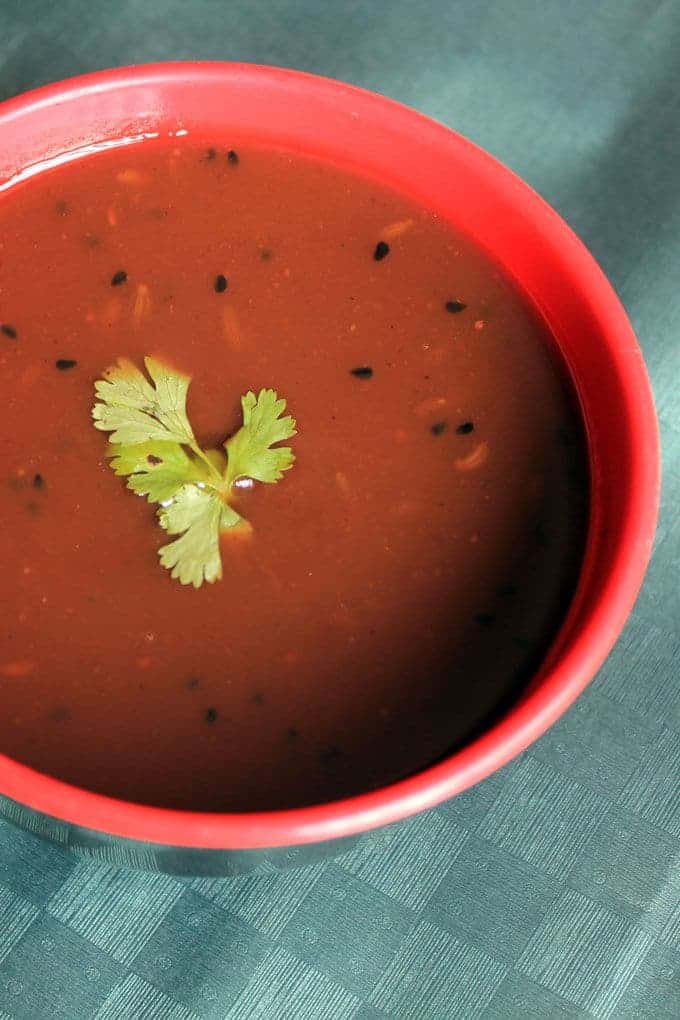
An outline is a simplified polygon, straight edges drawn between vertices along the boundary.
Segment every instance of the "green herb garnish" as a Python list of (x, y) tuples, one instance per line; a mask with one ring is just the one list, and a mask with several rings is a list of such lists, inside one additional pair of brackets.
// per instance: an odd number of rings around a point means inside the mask
[(109, 433), (111, 466), (117, 475), (128, 477), (127, 488), (159, 505), (158, 520), (168, 534), (180, 537), (158, 549), (161, 562), (182, 583), (200, 587), (204, 581), (212, 583), (222, 577), (220, 533), (232, 530), (250, 530), (250, 524), (230, 505), (234, 485), (244, 478), (274, 484), (296, 460), (290, 447), (273, 447), (277, 443), (296, 435), (296, 424), (292, 416), (281, 417), (287, 405), (272, 389), (262, 389), (257, 396), (251, 391), (242, 397), (243, 426), (224, 443), (223, 450), (203, 450), (198, 443), (186, 413), (186, 399), (191, 378), (149, 356), (143, 360), (150, 379), (131, 362), (123, 358), (104, 373), (104, 378), (94, 385), (97, 399), (92, 411), (95, 427)]

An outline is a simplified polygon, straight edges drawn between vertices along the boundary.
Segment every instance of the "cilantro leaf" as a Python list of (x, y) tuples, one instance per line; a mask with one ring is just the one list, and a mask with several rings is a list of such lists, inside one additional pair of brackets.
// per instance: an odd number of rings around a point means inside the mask
[(273, 444), (296, 435), (296, 422), (291, 416), (281, 417), (286, 407), (286, 400), (278, 398), (276, 391), (262, 388), (257, 396), (251, 391), (242, 397), (243, 427), (225, 443), (228, 457), (227, 468), (227, 478), (230, 484), (243, 476), (271, 484), (281, 479), (284, 472), (292, 467), (295, 457), (290, 447), (271, 448)]
[(147, 496), (149, 502), (163, 503), (172, 498), (185, 483), (192, 482), (201, 482), (206, 483), (209, 479), (209, 473), (205, 463), (189, 455), (183, 446), (177, 443), (161, 441), (151, 441), (144, 443), (131, 445), (113, 444), (110, 453), (111, 458), (110, 465), (118, 476), (128, 476), (128, 488), (140, 495)]
[(160, 505), (157, 515), (162, 528), (175, 539), (158, 549), (161, 562), (179, 582), (199, 587), (205, 582), (212, 583), (222, 577), (220, 534), (227, 531), (249, 534), (252, 526), (230, 505), (235, 481), (243, 477), (269, 483), (278, 481), (296, 460), (290, 448), (273, 445), (296, 434), (295, 423), (291, 416), (282, 417), (287, 403), (272, 389), (262, 389), (257, 397), (252, 391), (242, 397), (243, 425), (224, 445), (224, 450), (203, 450), (198, 444), (185, 410), (190, 378), (150, 357), (144, 361), (150, 380), (131, 362), (121, 358), (95, 385), (96, 401), (92, 413), (96, 428), (110, 433), (110, 465), (116, 474), (127, 478), (128, 489)]
[(161, 508), (158, 513), (160, 524), (169, 534), (182, 536), (158, 549), (162, 565), (171, 570), (171, 576), (184, 584), (191, 584), (196, 588), (200, 587), (204, 580), (211, 583), (223, 577), (220, 550), (220, 531), (244, 523), (239, 514), (221, 501), (217, 493), (189, 484), (181, 488), (168, 507)]
[(98, 401), (92, 411), (96, 429), (111, 432), (110, 442), (121, 444), (138, 444), (153, 440), (173, 441), (197, 450), (197, 443), (186, 413), (186, 399), (190, 378), (168, 367), (151, 357), (146, 357), (144, 363), (153, 385), (132, 362), (122, 359), (106, 373), (106, 378), (95, 383), (95, 390)]

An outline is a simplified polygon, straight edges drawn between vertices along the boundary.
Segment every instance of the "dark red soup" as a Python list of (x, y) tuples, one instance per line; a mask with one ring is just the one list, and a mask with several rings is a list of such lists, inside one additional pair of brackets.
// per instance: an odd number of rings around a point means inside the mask
[[(573, 594), (583, 548), (587, 509), (586, 455), (579, 415), (545, 327), (498, 267), (447, 223), (379, 184), (295, 155), (269, 151), (200, 147), (188, 140), (123, 147), (52, 169), (6, 191), (0, 199), (0, 357), (2, 364), (2, 438), (0, 446), (2, 605), (0, 641), (0, 750), (20, 761), (88, 789), (151, 804), (209, 810), (247, 810), (298, 806), (366, 791), (434, 762), (475, 735), (514, 700), (545, 654)], [(191, 377), (187, 410), (199, 444), (218, 448), (241, 424), (240, 397), (249, 390), (276, 389), (296, 419), (295, 464), (276, 485), (257, 483), (234, 492), (234, 505), (253, 527), (222, 536), (223, 579), (195, 588), (173, 579), (157, 557), (165, 536), (150, 503), (134, 494), (109, 466), (109, 436), (93, 427), (94, 382), (122, 356), (141, 368), (148, 354)]]

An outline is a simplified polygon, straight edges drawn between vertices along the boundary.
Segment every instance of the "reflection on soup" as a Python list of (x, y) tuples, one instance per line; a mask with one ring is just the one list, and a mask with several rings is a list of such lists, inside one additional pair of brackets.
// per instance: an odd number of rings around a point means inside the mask
[[(358, 793), (406, 776), (464, 743), (507, 708), (545, 655), (575, 588), (587, 522), (587, 467), (580, 419), (545, 326), (495, 264), (448, 223), (380, 184), (295, 154), (187, 141), (151, 142), (84, 158), (8, 189), (0, 200), (0, 354), (3, 392), (0, 455), (2, 618), (0, 634), (0, 751), (53, 775), (100, 792), (160, 806), (239, 811), (296, 806)], [(234, 504), (253, 527), (246, 541), (226, 532), (221, 539), (223, 579), (196, 589), (173, 580), (157, 559), (162, 537), (153, 508), (109, 469), (107, 436), (92, 427), (93, 383), (121, 356), (140, 366), (149, 354), (192, 377), (187, 411), (200, 445), (216, 448), (241, 425), (240, 395), (269, 386), (284, 396), (297, 422), (294, 468), (277, 484), (240, 487)]]

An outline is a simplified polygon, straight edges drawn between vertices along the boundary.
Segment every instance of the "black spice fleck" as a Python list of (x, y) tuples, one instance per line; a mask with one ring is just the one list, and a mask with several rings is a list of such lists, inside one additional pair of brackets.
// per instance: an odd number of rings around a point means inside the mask
[(58, 370), (63, 371), (69, 370), (73, 368), (77, 365), (77, 361), (73, 359), (64, 358), (60, 358), (55, 361), (55, 366)]
[(533, 536), (536, 542), (540, 547), (544, 548), (548, 546), (549, 542), (544, 523), (540, 521), (535, 524), (533, 531)]
[(16, 339), (18, 335), (16, 330), (11, 324), (3, 323), (0, 327), (0, 329), (5, 336), (11, 339)]
[(389, 245), (383, 241), (379, 241), (376, 246), (374, 252), (374, 260), (379, 261), (383, 260), (389, 253), (390, 249)]
[(41, 473), (36, 473), (33, 478), (33, 487), (39, 490), (43, 489), (45, 486), (45, 480)]
[(205, 721), (209, 724), (215, 723), (218, 717), (218, 711), (214, 708), (208, 708), (205, 713)]
[(490, 613), (480, 613), (476, 614), (474, 618), (475, 622), (482, 626), (489, 627), (495, 622), (495, 615)]
[(373, 369), (368, 366), (360, 366), (350, 370), (350, 373), (354, 376), (358, 378), (367, 379), (372, 377), (373, 373)]
[(67, 722), (71, 717), (71, 711), (66, 705), (57, 705), (50, 711), (49, 716), (50, 720), (57, 722)]
[(238, 154), (235, 150), (231, 149), (227, 152), (227, 159), (231, 164), (235, 165), (239, 163), (239, 158)]
[(466, 308), (466, 304), (458, 300), (450, 300), (445, 303), (445, 310), (451, 314), (458, 313), (462, 311)]
[(211, 147), (211, 148), (207, 149), (206, 153), (204, 158), (208, 161), (214, 161), (217, 157), (217, 149)]
[(187, 689), (192, 690), (197, 689), (200, 685), (201, 681), (199, 677), (193, 676), (187, 680), (185, 685)]
[(215, 279), (214, 284), (214, 290), (218, 293), (222, 293), (227, 290), (228, 285), (228, 281), (226, 277), (222, 274), (218, 274)]
[(261, 705), (265, 703), (266, 699), (264, 694), (260, 692), (255, 692), (252, 697), (252, 702), (257, 705)]
[(501, 597), (512, 597), (516, 595), (518, 590), (515, 584), (509, 583), (505, 583), (498, 588), (498, 595)]
[(343, 752), (341, 748), (335, 745), (332, 745), (321, 751), (319, 755), (319, 759), (321, 764), (326, 767), (332, 767), (337, 761), (343, 757)]
[(430, 426), (430, 430), (433, 435), (438, 436), (442, 434), (445, 430), (448, 424), (444, 421), (439, 421)]
[(466, 435), (471, 433), (474, 429), (474, 424), (470, 421), (466, 421), (457, 426), (456, 430), (457, 434), (462, 435)]
[(299, 731), (294, 727), (289, 727), (286, 734), (289, 740), (296, 740), (299, 735)]
[(58, 200), (55, 204), (55, 208), (56, 212), (59, 216), (64, 217), (68, 216), (70, 212), (70, 208), (68, 203), (64, 199)]
[(128, 278), (127, 273), (124, 269), (116, 271), (111, 279), (111, 286), (118, 286), (126, 282)]
[(266, 248), (260, 248), (260, 259), (263, 261), (268, 261), (272, 259), (274, 253), (270, 249)]

